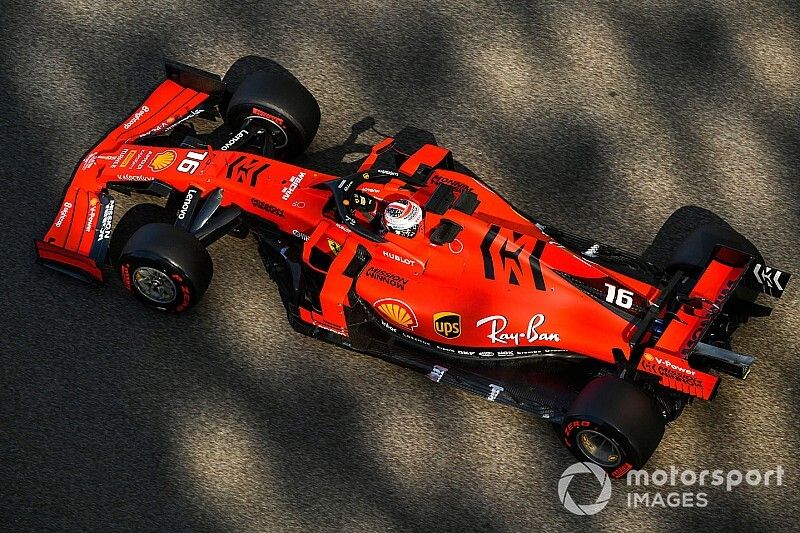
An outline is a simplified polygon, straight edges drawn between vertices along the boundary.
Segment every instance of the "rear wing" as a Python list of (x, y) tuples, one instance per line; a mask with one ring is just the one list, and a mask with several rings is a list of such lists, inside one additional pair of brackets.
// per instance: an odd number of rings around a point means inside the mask
[(165, 164), (174, 154), (163, 154), (155, 150), (126, 150), (120, 148), (149, 136), (165, 134), (186, 120), (204, 111), (210, 105), (209, 98), (224, 91), (224, 85), (218, 76), (174, 62), (166, 62), (166, 77), (127, 118), (115, 127), (86, 154), (76, 167), (51, 225), (43, 239), (35, 241), (38, 262), (47, 266), (86, 281), (103, 281), (102, 266), (107, 260), (115, 203), (107, 188), (108, 180), (101, 176), (102, 169), (108, 166), (142, 167), (146, 165)]
[(681, 288), (686, 279), (683, 272), (676, 272), (655, 303), (635, 326), (630, 342), (631, 352), (626, 373), (631, 379), (638, 374), (646, 376), (657, 381), (659, 385), (705, 400), (713, 399), (721, 379), (717, 376), (692, 367), (690, 357), (697, 352), (728, 362), (735, 368), (739, 368), (740, 377), (746, 377), (752, 358), (703, 344), (699, 342), (711, 326), (750, 268), (753, 259), (749, 255), (725, 246), (717, 246), (712, 253), (709, 263), (688, 293)]

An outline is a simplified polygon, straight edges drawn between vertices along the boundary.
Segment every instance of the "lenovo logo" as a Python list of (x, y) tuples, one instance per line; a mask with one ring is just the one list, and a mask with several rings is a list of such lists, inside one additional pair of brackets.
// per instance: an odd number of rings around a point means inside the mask
[(183, 203), (177, 217), (179, 220), (183, 220), (186, 216), (189, 209), (196, 193), (195, 189), (189, 189), (186, 195)]

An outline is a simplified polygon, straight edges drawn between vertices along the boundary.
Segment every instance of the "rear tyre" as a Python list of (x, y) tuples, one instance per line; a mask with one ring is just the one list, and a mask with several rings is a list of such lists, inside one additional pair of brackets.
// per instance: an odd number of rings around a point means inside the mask
[(738, 249), (761, 260), (761, 255), (752, 243), (728, 224), (724, 219), (709, 210), (694, 206), (685, 206), (672, 213), (659, 230), (653, 241), (643, 255), (646, 260), (666, 270), (674, 269), (679, 267), (704, 268), (715, 245), (722, 244)]
[(226, 123), (233, 132), (240, 131), (246, 121), (251, 120), (262, 123), (273, 137), (276, 158), (286, 159), (299, 155), (309, 146), (317, 132), (320, 121), (320, 109), (313, 95), (288, 71), (272, 61), (270, 65), (259, 64), (258, 70), (250, 72), (239, 82), (222, 110)]
[(623, 477), (629, 470), (642, 468), (660, 443), (665, 427), (665, 422), (655, 401), (638, 387), (615, 376), (608, 375), (596, 378), (587, 384), (573, 403), (563, 421), (561, 433), (567, 448), (581, 461), (589, 461), (603, 468), (613, 477)]
[[(755, 262), (763, 263), (763, 256), (753, 243), (734, 229), (723, 219), (709, 210), (694, 206), (686, 206), (675, 211), (664, 223), (650, 246), (644, 253), (645, 259), (661, 267), (668, 272), (683, 270), (689, 275), (698, 274), (707, 266), (714, 249), (718, 245), (724, 245), (746, 253), (754, 257)], [(755, 302), (758, 296), (758, 292), (740, 283), (728, 305), (738, 300), (749, 302)]]
[(203, 245), (195, 236), (170, 224), (155, 223), (145, 225), (133, 234), (122, 251), (117, 269), (126, 288), (138, 299), (149, 306), (159, 310), (179, 313), (187, 310), (199, 302), (209, 285), (213, 274), (213, 265), (209, 254)]
[(673, 253), (666, 267), (667, 271), (683, 270), (689, 272), (695, 272), (703, 270), (708, 264), (716, 246), (723, 245), (740, 251), (752, 256), (759, 262), (763, 262), (763, 258), (757, 248), (746, 238), (731, 228), (727, 228), (719, 226), (698, 227), (682, 240)]

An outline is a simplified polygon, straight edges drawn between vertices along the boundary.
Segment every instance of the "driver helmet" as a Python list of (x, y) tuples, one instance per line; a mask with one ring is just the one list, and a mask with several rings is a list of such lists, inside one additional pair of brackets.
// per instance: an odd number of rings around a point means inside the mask
[(387, 205), (383, 217), (383, 223), (387, 230), (399, 235), (409, 238), (415, 237), (423, 218), (422, 208), (416, 203), (410, 200), (404, 199), (400, 199)]

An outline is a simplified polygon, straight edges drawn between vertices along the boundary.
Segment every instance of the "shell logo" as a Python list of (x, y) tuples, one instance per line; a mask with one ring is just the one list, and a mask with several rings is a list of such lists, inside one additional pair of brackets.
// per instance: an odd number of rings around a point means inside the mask
[(402, 301), (390, 298), (384, 298), (375, 302), (373, 306), (381, 315), (389, 321), (401, 327), (413, 330), (418, 326), (418, 321), (412, 309)]
[(653, 361), (654, 357), (654, 356), (648, 353), (645, 353), (644, 355), (644, 359), (648, 361)]
[(92, 197), (90, 201), (90, 206), (96, 206), (99, 201), (96, 197)]
[(158, 172), (162, 171), (170, 167), (174, 163), (177, 158), (176, 152), (172, 150), (167, 150), (156, 155), (150, 164), (150, 167), (153, 171)]

